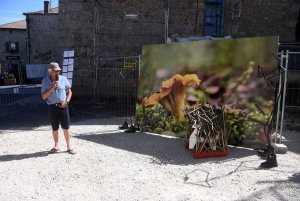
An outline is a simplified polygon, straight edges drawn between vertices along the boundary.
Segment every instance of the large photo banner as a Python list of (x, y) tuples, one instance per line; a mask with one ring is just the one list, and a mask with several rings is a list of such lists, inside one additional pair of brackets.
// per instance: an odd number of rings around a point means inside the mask
[(143, 46), (142, 55), (142, 60), (138, 90), (136, 115), (141, 131), (174, 136), (179, 137), (183, 137), (187, 131), (187, 119), (184, 108), (192, 108), (201, 105), (205, 105), (216, 108), (221, 107), (225, 108), (227, 116), (227, 124), (230, 125), (230, 131), (229, 140), (238, 141), (249, 138), (255, 138), (262, 132), (264, 126), (262, 123), (266, 121), (273, 108), (275, 97), (275, 84), (269, 83), (262, 78), (258, 78), (258, 65), (263, 65), (265, 73), (276, 67), (277, 61), (274, 55), (277, 55), (278, 47), (278, 36), (272, 36), (270, 37), (263, 37), (205, 41), (151, 45)]

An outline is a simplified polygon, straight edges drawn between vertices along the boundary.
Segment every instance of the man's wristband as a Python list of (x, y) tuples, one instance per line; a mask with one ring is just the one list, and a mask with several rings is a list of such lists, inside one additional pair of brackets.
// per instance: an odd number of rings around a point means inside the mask
[(68, 105), (69, 103), (70, 102), (66, 100), (65, 103), (66, 101)]

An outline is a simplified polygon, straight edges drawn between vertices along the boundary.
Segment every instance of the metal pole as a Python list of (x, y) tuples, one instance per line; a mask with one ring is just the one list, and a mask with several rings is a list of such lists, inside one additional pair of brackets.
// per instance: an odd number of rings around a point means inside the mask
[[(278, 131), (279, 117), (280, 109), (281, 95), (280, 95), (277, 102), (277, 108), (276, 123), (276, 127), (275, 131), (276, 135), (275, 140), (275, 144), (277, 141), (277, 135)], [(280, 72), (279, 77), (278, 90), (277, 94), (280, 94), (282, 89), (281, 90), (282, 80), (282, 75)], [(281, 60), (280, 64), (282, 67), (283, 63), (283, 59), (284, 57), (283, 53), (283, 49), (281, 52)], [(276, 100), (276, 97), (275, 98)]]
[(240, 0), (239, 3), (239, 10), (238, 19), (238, 23), (237, 21), (238, 25), (236, 26), (238, 26), (237, 31), (237, 39), (239, 37), (240, 23), (241, 12), (242, 0)]
[(286, 50), (286, 54), (285, 59), (286, 57), (285, 67), (284, 82), (283, 96), (282, 99), (283, 97), (282, 106), (281, 121), (280, 132), (280, 144), (282, 140), (282, 133), (283, 121), (284, 117), (285, 103), (286, 92), (287, 78), (288, 64), (289, 50)]
[(196, 23), (195, 30), (195, 34), (197, 34), (198, 20), (198, 10), (199, 4), (199, 0), (197, 0), (197, 4), (196, 17)]
[(230, 35), (234, 35), (232, 34), (233, 26), (234, 12), (234, 4), (233, 0), (231, 2), (232, 5), (230, 6), (232, 7), (231, 14), (231, 24), (230, 31)]
[(165, 7), (165, 43), (167, 43), (168, 37), (168, 28), (169, 14), (169, 0), (168, 0)]
[(139, 74), (138, 81), (140, 77), (140, 73), (141, 63), (141, 55), (140, 56), (139, 54), (138, 59), (139, 60), (138, 65)]
[(94, 92), (94, 101), (96, 98), (96, 90), (97, 86), (98, 74), (98, 69), (99, 59), (99, 55), (98, 57), (97, 55), (96, 60), (94, 60), (94, 64), (95, 68), (94, 71), (95, 69), (94, 82), (94, 88), (93, 86)]
[(22, 86), (23, 86), (23, 81), (22, 74), (21, 61), (18, 63), (18, 67), (19, 81), (19, 85)]
[(215, 10), (215, 14), (216, 22), (215, 20), (216, 25), (215, 30), (215, 36), (213, 37), (217, 37), (218, 36), (217, 32), (218, 28), (218, 15), (217, 10)]
[(168, 0), (168, 4), (167, 15), (167, 40), (168, 38), (169, 28), (168, 24), (169, 26), (168, 21), (169, 23), (169, 9), (170, 5), (169, 4), (169, 0)]
[[(95, 25), (94, 30), (93, 46), (93, 57), (97, 59), (96, 62), (94, 59), (94, 64), (95, 70), (94, 68), (95, 73), (94, 78), (94, 84), (93, 88), (94, 96), (94, 101), (96, 98), (96, 91), (98, 75), (97, 70), (98, 72), (98, 58), (99, 56), (96, 57), (96, 35), (98, 38), (99, 39), (99, 36), (97, 36), (98, 29), (98, 11), (96, 1), (94, 3), (94, 21)], [(97, 42), (97, 46), (99, 47), (99, 45)], [(97, 40), (98, 43), (100, 41), (98, 40)]]

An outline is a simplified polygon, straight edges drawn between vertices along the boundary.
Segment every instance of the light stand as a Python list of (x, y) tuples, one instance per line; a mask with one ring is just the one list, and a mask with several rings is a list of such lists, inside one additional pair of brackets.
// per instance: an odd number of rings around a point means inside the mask
[[(132, 90), (134, 89), (136, 82), (135, 68), (133, 68), (131, 73), (126, 77), (123, 74), (121, 70), (120, 73), (120, 74), (125, 81), (128, 81), (132, 75), (133, 78), (132, 83), (132, 87), (129, 93), (128, 95), (127, 93), (127, 102), (126, 117), (126, 121), (122, 124), (124, 125), (119, 126), (119, 129), (128, 129), (123, 132), (128, 133), (132, 133), (136, 132), (136, 129), (134, 125), (133, 124), (131, 116), (129, 113), (132, 97)], [(131, 125), (132, 126), (128, 127), (127, 118), (129, 115)]]
[[(262, 151), (259, 151), (258, 154), (260, 156), (267, 157), (267, 161), (262, 163), (261, 163), (260, 167), (263, 168), (268, 168), (277, 167), (278, 165), (274, 147), (271, 143), (270, 137), (271, 127), (271, 120), (273, 116), (276, 106), (279, 104), (278, 101), (282, 94), (282, 88), (283, 87), (279, 86), (279, 91), (274, 103), (274, 105), (272, 111), (267, 120), (264, 126), (264, 132), (266, 136), (268, 144), (266, 149)], [(282, 79), (281, 74), (287, 70), (282, 65), (278, 64), (277, 63), (277, 67), (269, 72), (265, 73), (262, 65), (258, 65), (258, 76), (259, 78), (263, 77), (265, 80), (270, 81), (270, 79), (275, 77), (276, 76), (280, 75), (280, 79)], [(278, 73), (272, 76), (267, 78), (266, 76), (275, 71), (278, 70)], [(279, 63), (280, 59), (278, 58), (273, 54), (277, 61)], [(282, 83), (284, 82), (279, 82)]]

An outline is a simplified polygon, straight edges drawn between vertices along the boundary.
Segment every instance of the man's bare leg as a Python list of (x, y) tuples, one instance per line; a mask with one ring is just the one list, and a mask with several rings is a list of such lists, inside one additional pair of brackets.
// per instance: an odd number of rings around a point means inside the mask
[(54, 131), (52, 131), (52, 133), (55, 145), (54, 146), (55, 149), (59, 149), (59, 139), (58, 130)]
[(70, 130), (68, 129), (63, 129), (64, 133), (64, 135), (67, 145), (67, 152), (70, 154), (76, 154), (76, 152), (75, 151), (71, 149), (70, 142)]
[(66, 142), (67, 146), (67, 150), (71, 150), (70, 143), (70, 130), (68, 129), (63, 129), (64, 135)]

